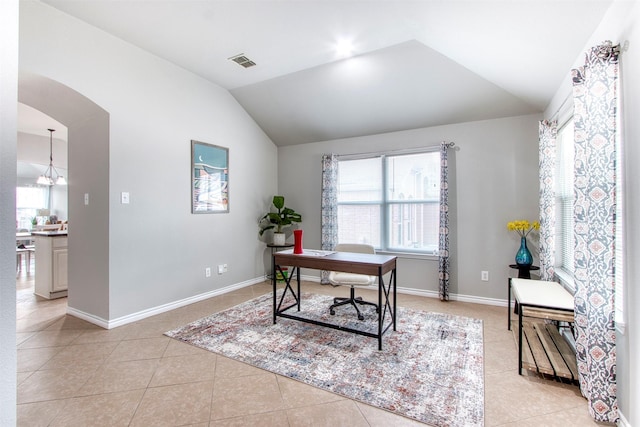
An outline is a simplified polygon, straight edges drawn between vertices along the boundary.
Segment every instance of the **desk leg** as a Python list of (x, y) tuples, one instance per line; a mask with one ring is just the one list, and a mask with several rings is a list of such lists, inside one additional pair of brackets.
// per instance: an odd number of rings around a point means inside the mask
[(297, 286), (298, 306), (298, 311), (302, 310), (301, 309), (301, 301), (300, 274), (300, 267), (295, 267), (296, 269)]
[(522, 309), (520, 309), (518, 313), (519, 318), (518, 333), (519, 337), (518, 342), (518, 374), (521, 375), (522, 369), (522, 345), (523, 333), (522, 329), (523, 323), (522, 316)]
[(378, 276), (378, 350), (382, 350), (382, 339), (383, 317), (383, 312), (386, 312), (386, 303), (383, 307), (382, 300), (382, 294), (384, 286), (383, 276), (381, 271), (383, 270), (379, 267)]
[(276, 295), (277, 287), (275, 270), (276, 268), (275, 259), (272, 253), (272, 277), (273, 301), (273, 324), (276, 324), (277, 300)]
[(509, 278), (508, 281), (508, 330), (511, 330), (511, 278)]
[(396, 331), (396, 318), (397, 312), (396, 307), (397, 309), (396, 300), (396, 295), (397, 275), (396, 277), (397, 271), (395, 267), (392, 271), (393, 281), (393, 313), (392, 317), (393, 323), (393, 330)]

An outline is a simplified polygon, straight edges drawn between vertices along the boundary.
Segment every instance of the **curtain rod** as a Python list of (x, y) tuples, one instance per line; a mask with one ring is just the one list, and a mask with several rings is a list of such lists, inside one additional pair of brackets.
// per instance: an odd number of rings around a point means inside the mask
[[(437, 145), (433, 145), (422, 147), (403, 149), (391, 150), (372, 152), (363, 153), (343, 154), (338, 154), (337, 157), (350, 158), (354, 159), (359, 158), (373, 157), (382, 155), (395, 154), (408, 154), (419, 153), (427, 151), (439, 151), (441, 144)], [(445, 144), (449, 149), (454, 148), (455, 144), (454, 142), (449, 142)], [(455, 147), (455, 149), (459, 149), (459, 147)]]
[[(559, 128), (563, 126), (568, 122), (572, 115), (573, 106), (566, 107), (567, 102), (573, 99), (573, 92), (569, 90), (569, 92), (561, 104), (551, 116), (548, 120), (557, 120)], [(624, 39), (624, 41), (613, 46), (611, 41), (607, 41), (603, 42), (603, 45), (609, 44), (620, 56), (629, 49), (629, 41)]]

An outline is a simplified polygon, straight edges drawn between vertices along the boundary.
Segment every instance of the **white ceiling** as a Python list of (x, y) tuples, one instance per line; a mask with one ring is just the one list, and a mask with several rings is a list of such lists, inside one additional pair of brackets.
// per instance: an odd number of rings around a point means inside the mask
[[(430, 126), (539, 112), (546, 107), (608, 8), (612, 0), (429, 0), (417, 1), (363, 0), (199, 0), (42, 0), (48, 4), (176, 64), (228, 89), (277, 145), (286, 145)], [(334, 48), (339, 39), (350, 39), (354, 47), (354, 57), (347, 59), (337, 57)], [(243, 53), (258, 64), (246, 70), (227, 58)]]

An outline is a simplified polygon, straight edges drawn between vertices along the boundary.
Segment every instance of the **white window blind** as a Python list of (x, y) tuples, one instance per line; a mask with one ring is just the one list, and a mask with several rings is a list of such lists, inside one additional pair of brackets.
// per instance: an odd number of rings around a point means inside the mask
[(574, 126), (572, 118), (559, 130), (557, 137), (556, 187), (555, 191), (556, 205), (556, 257), (555, 264), (557, 270), (572, 278), (574, 271), (574, 206)]
[(401, 154), (381, 154), (366, 158), (352, 159), (340, 159), (338, 169), (338, 237), (340, 242), (359, 243), (368, 243), (382, 251), (409, 252), (436, 255), (438, 248), (440, 174), (440, 157), (438, 151), (425, 152)]
[(37, 209), (44, 209), (48, 208), (48, 199), (49, 189), (45, 187), (37, 187), (16, 187), (16, 224), (18, 229), (31, 229), (31, 219), (36, 216)]

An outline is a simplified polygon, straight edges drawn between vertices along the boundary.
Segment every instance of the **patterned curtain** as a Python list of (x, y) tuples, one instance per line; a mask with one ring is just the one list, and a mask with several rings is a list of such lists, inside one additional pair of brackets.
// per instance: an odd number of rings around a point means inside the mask
[(617, 97), (618, 58), (619, 48), (608, 43), (590, 49), (587, 54), (584, 67), (572, 71), (574, 103), (575, 145), (575, 274), (575, 332), (579, 377), (582, 394), (588, 399), (590, 414), (596, 421), (614, 423), (618, 420), (618, 407), (616, 395), (616, 352), (614, 314), (615, 266), (616, 152), (615, 146), (617, 119), (616, 113)]
[[(321, 216), (321, 250), (333, 250), (338, 242), (337, 188), (338, 180), (338, 162), (337, 155), (333, 154), (324, 154), (322, 157), (322, 183)], [(328, 284), (328, 271), (321, 271), (321, 284)]]
[(445, 301), (449, 300), (449, 285), (450, 271), (449, 248), (449, 222), (448, 185), (448, 149), (454, 145), (453, 143), (442, 142), (440, 151), (441, 163), (440, 198), (439, 239), (439, 296), (441, 301)]
[(555, 281), (555, 275), (554, 263), (555, 259), (555, 180), (556, 154), (557, 120), (550, 121), (544, 120), (539, 123), (539, 181), (540, 192), (539, 196), (540, 212), (540, 247), (539, 252), (541, 279), (547, 281)]

